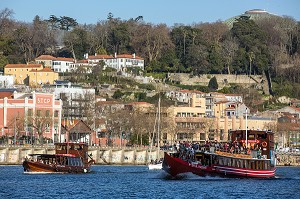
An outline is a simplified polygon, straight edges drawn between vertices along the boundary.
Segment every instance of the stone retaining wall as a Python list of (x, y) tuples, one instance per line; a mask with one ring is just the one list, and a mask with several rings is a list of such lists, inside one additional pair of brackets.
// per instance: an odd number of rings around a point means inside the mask
[[(96, 161), (96, 164), (105, 164), (128, 165), (146, 165), (149, 159), (159, 159), (159, 157), (163, 157), (163, 151), (160, 151), (158, 156), (157, 151), (152, 151), (150, 154), (150, 150), (146, 148), (128, 148), (124, 149), (120, 148), (114, 148), (106, 147), (108, 148), (93, 147), (89, 147), (89, 154), (92, 154), (93, 159)], [(28, 147), (13, 146), (3, 147), (0, 146), (0, 165), (15, 165), (22, 164), (25, 158), (29, 156), (29, 154), (54, 154), (55, 150), (53, 146), (41, 147), (42, 146)]]
[(229, 84), (237, 84), (242, 85), (246, 87), (248, 87), (255, 84), (255, 88), (265, 90), (263, 91), (268, 93), (268, 82), (265, 76), (263, 75), (250, 75), (252, 76), (244, 75), (239, 75), (217, 74), (204, 74), (196, 76), (191, 76), (190, 74), (182, 73), (169, 73), (168, 76), (168, 80), (171, 81), (176, 82), (180, 82), (180, 84), (187, 85), (195, 85), (208, 86), (208, 84), (211, 78), (216, 77), (219, 88), (223, 88), (225, 86)]

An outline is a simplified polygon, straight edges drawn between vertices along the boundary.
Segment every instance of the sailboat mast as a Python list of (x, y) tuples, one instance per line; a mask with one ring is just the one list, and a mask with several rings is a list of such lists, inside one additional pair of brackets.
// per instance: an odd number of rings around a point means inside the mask
[(246, 134), (248, 134), (247, 130), (248, 126), (247, 121), (247, 107), (246, 110), (246, 119), (245, 117), (246, 121), (246, 131), (245, 129), (246, 133), (245, 132), (246, 136), (246, 139), (245, 144), (246, 142), (246, 147), (248, 147), (248, 135)]
[(158, 118), (157, 133), (157, 140), (158, 152), (160, 149), (160, 110), (161, 112), (160, 107), (160, 102), (161, 104), (160, 100), (161, 100), (159, 95), (158, 108)]

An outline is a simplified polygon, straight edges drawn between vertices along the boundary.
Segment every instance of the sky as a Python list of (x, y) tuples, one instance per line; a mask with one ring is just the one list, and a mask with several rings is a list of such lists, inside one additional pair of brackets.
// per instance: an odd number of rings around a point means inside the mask
[(36, 14), (42, 19), (49, 19), (50, 15), (55, 15), (56, 17), (67, 16), (75, 19), (80, 24), (95, 24), (100, 21), (106, 20), (109, 12), (113, 14), (114, 18), (119, 18), (122, 20), (126, 20), (140, 16), (143, 16), (144, 22), (148, 23), (157, 24), (163, 23), (172, 26), (175, 24), (191, 25), (195, 23), (206, 22), (212, 23), (219, 20), (224, 21), (230, 18), (241, 14), (248, 10), (255, 9), (264, 9), (270, 13), (282, 16), (289, 16), (300, 22), (300, 0), (41, 0), (0, 0), (0, 10), (7, 8), (14, 11), (13, 19), (25, 22), (32, 22)]

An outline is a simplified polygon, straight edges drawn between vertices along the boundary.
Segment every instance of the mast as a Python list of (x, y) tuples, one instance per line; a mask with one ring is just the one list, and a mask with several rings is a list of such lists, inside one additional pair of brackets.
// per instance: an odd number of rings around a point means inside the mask
[(248, 134), (247, 130), (248, 126), (247, 121), (247, 107), (246, 110), (246, 117), (245, 115), (246, 119), (246, 147), (248, 147), (247, 140), (248, 142), (247, 137), (247, 132)]
[(158, 115), (157, 130), (157, 141), (158, 153), (157, 157), (159, 158), (160, 144), (160, 118), (161, 120), (160, 115), (160, 110), (161, 112), (160, 108), (161, 98), (160, 100), (160, 96), (159, 94), (158, 107)]
[(157, 107), (156, 111), (154, 124), (153, 129), (152, 136), (150, 136), (151, 138), (150, 149), (149, 162), (151, 161), (151, 157), (150, 156), (151, 156), (153, 144), (155, 136), (156, 131), (156, 127), (158, 118), (158, 109)]

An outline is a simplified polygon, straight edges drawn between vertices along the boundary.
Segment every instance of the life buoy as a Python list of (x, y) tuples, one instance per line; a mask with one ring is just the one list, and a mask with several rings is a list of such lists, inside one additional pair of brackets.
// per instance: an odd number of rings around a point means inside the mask
[(265, 142), (262, 142), (262, 146), (265, 147), (267, 147), (267, 142), (263, 141)]

